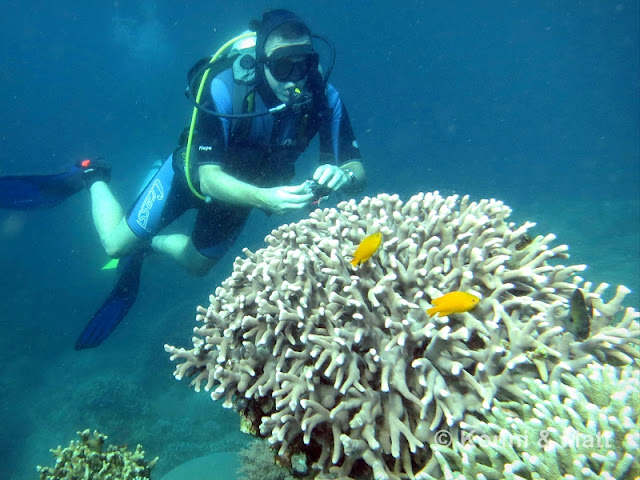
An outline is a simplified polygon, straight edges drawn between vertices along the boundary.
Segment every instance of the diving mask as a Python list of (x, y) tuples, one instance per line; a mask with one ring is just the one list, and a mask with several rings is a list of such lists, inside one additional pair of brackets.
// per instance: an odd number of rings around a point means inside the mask
[(278, 48), (265, 59), (265, 63), (274, 79), (280, 82), (297, 82), (305, 78), (314, 71), (318, 71), (319, 57), (310, 44), (301, 44)]

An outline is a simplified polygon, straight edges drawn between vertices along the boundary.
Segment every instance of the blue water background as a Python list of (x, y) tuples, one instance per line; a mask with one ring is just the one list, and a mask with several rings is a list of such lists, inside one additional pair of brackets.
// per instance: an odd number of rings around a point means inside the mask
[[(586, 279), (630, 286), (629, 304), (638, 309), (640, 285), (639, 1), (574, 1), (397, 2), (367, 1), (251, 2), (169, 1), (113, 2), (5, 0), (0, 18), (2, 117), (0, 129), (0, 175), (59, 171), (82, 157), (104, 155), (113, 165), (112, 187), (126, 209), (153, 160), (169, 155), (192, 112), (182, 93), (188, 67), (238, 33), (267, 7), (288, 6), (307, 19), (311, 28), (334, 41), (338, 54), (331, 82), (342, 92), (371, 178), (365, 194), (400, 193), (404, 199), (419, 191), (470, 194), (473, 199), (499, 198), (512, 207), (514, 221), (537, 221), (536, 234), (556, 233), (558, 244), (569, 244), (572, 263), (587, 263)], [(172, 378), (173, 365), (163, 350), (163, 343), (189, 345), (196, 304), (207, 304), (207, 297), (230, 272), (232, 260), (246, 246), (257, 250), (271, 228), (300, 217), (278, 218), (255, 214), (235, 249), (204, 279), (191, 278), (166, 259), (150, 258), (145, 266), (139, 299), (125, 321), (104, 345), (93, 351), (73, 352), (74, 339), (115, 282), (112, 272), (99, 271), (106, 259), (92, 225), (88, 195), (84, 191), (53, 210), (37, 212), (0, 212), (0, 356), (3, 366), (0, 381), (0, 478), (34, 479), (36, 464), (54, 464), (48, 449), (70, 441), (78, 429), (95, 428), (109, 435), (112, 443), (143, 443), (149, 456), (161, 455), (158, 475), (194, 457), (217, 451), (234, 451), (247, 440), (238, 432), (236, 415)], [(313, 151), (300, 160), (300, 179), (311, 174), (316, 157)], [(175, 229), (191, 229), (188, 218)]]

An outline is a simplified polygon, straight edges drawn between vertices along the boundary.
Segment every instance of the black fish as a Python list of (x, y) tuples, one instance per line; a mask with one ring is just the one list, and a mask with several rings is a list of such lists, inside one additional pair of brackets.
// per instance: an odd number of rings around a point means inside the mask
[(593, 315), (592, 306), (587, 304), (583, 294), (579, 288), (576, 288), (571, 297), (569, 303), (570, 308), (564, 323), (565, 330), (571, 332), (577, 339), (582, 340), (586, 339), (589, 336), (591, 320)]

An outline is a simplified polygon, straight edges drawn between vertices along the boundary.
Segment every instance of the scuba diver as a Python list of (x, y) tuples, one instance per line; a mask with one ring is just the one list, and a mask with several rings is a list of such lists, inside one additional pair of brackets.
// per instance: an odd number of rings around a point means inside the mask
[[(250, 30), (226, 43), (216, 54), (200, 61), (189, 72), (186, 94), (194, 106), (190, 126), (181, 134), (179, 146), (160, 167), (126, 213), (109, 188), (110, 166), (101, 160), (84, 160), (62, 175), (0, 177), (0, 208), (24, 209), (51, 207), (86, 187), (90, 192), (94, 224), (106, 254), (119, 260), (120, 273), (116, 286), (77, 339), (76, 349), (96, 347), (113, 331), (134, 303), (137, 294), (143, 258), (151, 252), (167, 254), (194, 275), (205, 275), (235, 242), (253, 208), (280, 215), (308, 207), (322, 195), (340, 190), (350, 196), (364, 189), (366, 177), (359, 150), (346, 110), (337, 90), (327, 81), (334, 61), (333, 47), (323, 38), (313, 34), (302, 20), (290, 11), (279, 9), (265, 12), (260, 20), (252, 22)], [(289, 185), (294, 176), (294, 163), (317, 134), (319, 138), (319, 163), (311, 180), (299, 185)], [(191, 235), (159, 233), (190, 208), (198, 211)], [(314, 43), (324, 41), (331, 50), (329, 65), (325, 69)]]

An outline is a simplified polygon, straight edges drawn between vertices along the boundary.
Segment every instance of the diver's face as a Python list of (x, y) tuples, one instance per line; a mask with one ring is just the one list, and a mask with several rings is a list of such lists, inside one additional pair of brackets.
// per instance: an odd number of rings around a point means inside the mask
[[(281, 59), (281, 64), (265, 65), (265, 76), (270, 87), (276, 96), (281, 102), (286, 103), (290, 100), (296, 88), (302, 90), (306, 84), (309, 65), (308, 64), (309, 60), (306, 55), (288, 57)], [(302, 39), (297, 39), (293, 41), (286, 41), (281, 37), (277, 35), (270, 35), (265, 44), (265, 54), (268, 60), (279, 49), (297, 46), (311, 45), (311, 39), (307, 37)]]

